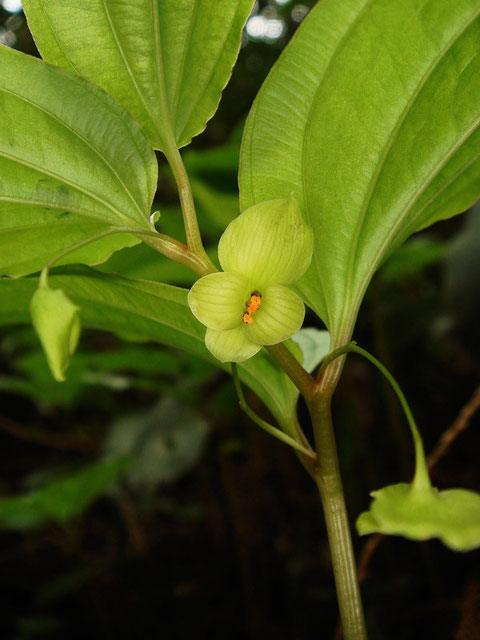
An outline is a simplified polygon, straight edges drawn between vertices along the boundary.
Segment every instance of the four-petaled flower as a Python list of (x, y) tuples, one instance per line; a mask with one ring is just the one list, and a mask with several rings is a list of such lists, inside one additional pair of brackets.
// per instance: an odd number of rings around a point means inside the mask
[(241, 362), (253, 356), (265, 345), (272, 345), (288, 339), (300, 329), (305, 315), (304, 304), (300, 297), (285, 285), (294, 283), (304, 274), (310, 263), (313, 250), (313, 235), (311, 229), (303, 222), (296, 200), (291, 196), (286, 199), (278, 199), (259, 203), (246, 210), (227, 227), (219, 242), (218, 253), (220, 263), (224, 271), (203, 276), (194, 284), (188, 295), (188, 303), (193, 313), (207, 328), (205, 339), (206, 346), (216, 358), (223, 362)]

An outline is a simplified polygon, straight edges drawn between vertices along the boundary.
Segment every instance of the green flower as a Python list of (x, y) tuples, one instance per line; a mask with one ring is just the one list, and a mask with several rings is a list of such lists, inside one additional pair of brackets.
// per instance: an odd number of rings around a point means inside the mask
[(80, 334), (80, 322), (78, 314), (79, 309), (65, 294), (62, 290), (49, 288), (46, 279), (46, 275), (42, 274), (39, 286), (32, 298), (30, 305), (30, 312), (34, 328), (39, 337), (54, 379), (60, 382), (65, 380), (65, 371), (68, 365), (70, 357), (76, 348)]
[(305, 311), (303, 302), (297, 294), (285, 286), (296, 282), (309, 267), (313, 250), (313, 235), (311, 230), (303, 221), (297, 204), (293, 197), (265, 202), (255, 205), (244, 212), (229, 225), (220, 239), (218, 254), (220, 263), (224, 271), (208, 275), (199, 279), (189, 292), (188, 303), (195, 317), (207, 327), (205, 342), (211, 353), (222, 362), (241, 362), (255, 355), (263, 345), (270, 345), (282, 342), (298, 332), (303, 322)]

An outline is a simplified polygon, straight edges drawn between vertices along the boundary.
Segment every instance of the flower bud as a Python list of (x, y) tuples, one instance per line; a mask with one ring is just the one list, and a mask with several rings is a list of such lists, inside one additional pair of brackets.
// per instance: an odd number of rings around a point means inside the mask
[(50, 369), (56, 381), (65, 381), (65, 371), (68, 365), (70, 357), (76, 349), (80, 334), (80, 321), (78, 313), (79, 309), (66, 295), (62, 290), (50, 288), (45, 282), (41, 282), (30, 303), (30, 312), (34, 328), (39, 337), (47, 359)]

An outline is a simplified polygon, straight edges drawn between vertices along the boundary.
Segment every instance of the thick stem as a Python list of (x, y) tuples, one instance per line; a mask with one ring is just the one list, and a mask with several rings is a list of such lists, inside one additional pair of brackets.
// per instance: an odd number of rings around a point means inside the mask
[(177, 186), (181, 205), (186, 236), (186, 240), (189, 251), (197, 256), (209, 269), (206, 273), (211, 273), (217, 270), (206, 253), (202, 241), (197, 218), (190, 182), (181, 157), (176, 145), (172, 145), (171, 148), (165, 151), (166, 156), (173, 173)]
[(344, 640), (366, 640), (367, 635), (352, 543), (339, 466), (330, 408), (330, 396), (326, 394), (317, 394), (313, 402), (309, 403), (316, 440), (318, 461), (318, 471), (314, 476), (320, 495), (324, 511), (331, 554)]
[(307, 469), (316, 483), (319, 490), (325, 515), (344, 638), (344, 640), (366, 640), (367, 636), (347, 513), (344, 497), (330, 409), (331, 398), (338, 382), (342, 370), (344, 357), (339, 357), (326, 363), (317, 382), (307, 372), (283, 344), (267, 347), (270, 354), (295, 384), (305, 398), (312, 418), (317, 454), (317, 461), (315, 465), (306, 465)]

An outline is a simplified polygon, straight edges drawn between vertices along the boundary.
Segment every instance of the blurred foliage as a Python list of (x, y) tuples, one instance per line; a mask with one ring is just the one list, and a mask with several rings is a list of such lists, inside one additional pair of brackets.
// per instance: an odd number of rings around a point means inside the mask
[(102, 461), (85, 467), (79, 472), (69, 475), (64, 475), (48, 481), (38, 488), (24, 495), (0, 498), (0, 527), (19, 529), (27, 529), (40, 526), (53, 520), (62, 524), (85, 511), (94, 500), (108, 489), (114, 480), (127, 469), (131, 462), (127, 457), (118, 458)]
[(134, 457), (135, 465), (127, 472), (126, 481), (138, 490), (153, 490), (158, 484), (174, 481), (190, 470), (203, 452), (208, 430), (206, 422), (192, 410), (183, 406), (171, 398), (163, 398), (151, 410), (120, 417), (112, 426), (105, 443), (105, 455), (114, 457), (129, 456)]

